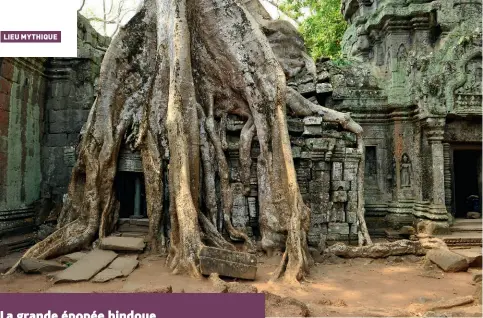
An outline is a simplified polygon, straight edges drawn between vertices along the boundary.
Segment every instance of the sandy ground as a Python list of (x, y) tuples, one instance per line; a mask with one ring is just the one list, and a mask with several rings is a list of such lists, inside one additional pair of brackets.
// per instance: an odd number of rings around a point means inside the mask
[[(258, 265), (257, 280), (253, 282), (239, 282), (243, 284), (251, 284), (261, 291), (267, 291), (280, 296), (294, 298), (306, 304), (310, 311), (310, 316), (320, 317), (335, 316), (423, 316), (435, 302), (474, 294), (476, 285), (472, 285), (473, 269), (468, 272), (456, 273), (445, 273), (433, 266), (429, 266), (422, 258), (407, 256), (376, 260), (366, 259), (345, 260), (336, 258), (327, 260), (312, 267), (310, 275), (305, 282), (297, 286), (268, 282), (270, 275), (276, 268), (279, 258), (261, 258)], [(10, 276), (3, 276), (0, 280), (0, 292), (45, 292), (49, 293), (92, 292), (134, 292), (144, 290), (154, 290), (170, 285), (174, 292), (201, 293), (214, 291), (213, 284), (207, 279), (194, 279), (189, 277), (171, 275), (165, 265), (165, 258), (150, 256), (140, 260), (140, 265), (129, 277), (117, 279), (106, 283), (83, 282), (72, 284), (53, 284), (46, 275), (27, 275), (20, 272)], [(482, 304), (473, 304), (437, 311), (447, 317), (482, 317)]]

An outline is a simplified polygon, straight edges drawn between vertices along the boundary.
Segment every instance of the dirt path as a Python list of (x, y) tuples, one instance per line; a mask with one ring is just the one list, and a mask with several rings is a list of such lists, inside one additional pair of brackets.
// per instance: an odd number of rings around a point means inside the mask
[[(281, 296), (294, 298), (303, 302), (309, 307), (312, 316), (414, 316), (423, 314), (430, 305), (443, 299), (450, 299), (461, 296), (473, 295), (475, 287), (472, 283), (472, 274), (468, 272), (458, 273), (444, 273), (435, 267), (424, 265), (422, 258), (410, 257), (395, 257), (381, 260), (359, 259), (348, 260), (334, 259), (323, 264), (315, 264), (307, 281), (298, 286), (279, 284), (272, 284), (267, 281), (279, 262), (277, 257), (260, 259), (256, 282), (241, 282), (256, 286), (259, 291), (267, 291)], [(171, 275), (165, 266), (163, 257), (147, 257), (140, 262), (140, 266), (129, 277), (105, 283), (95, 283), (87, 282), (72, 284), (54, 284), (44, 275), (27, 275), (20, 273), (0, 279), (0, 292), (121, 292), (154, 291), (171, 284), (174, 292), (214, 292), (213, 285), (208, 279), (194, 279), (189, 277)], [(483, 307), (474, 304), (443, 311), (454, 316), (470, 316), (481, 317)]]

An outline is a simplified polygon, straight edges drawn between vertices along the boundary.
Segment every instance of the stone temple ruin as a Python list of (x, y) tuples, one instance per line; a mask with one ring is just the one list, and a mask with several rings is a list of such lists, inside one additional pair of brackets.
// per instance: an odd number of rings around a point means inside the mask
[[(339, 111), (347, 112), (364, 127), (365, 155), (365, 180), (364, 190), (366, 221), (372, 236), (394, 238), (404, 235), (405, 226), (430, 227), (448, 243), (481, 245), (481, 232), (468, 231), (462, 236), (457, 235), (457, 220), (472, 212), (474, 217), (481, 218), (481, 75), (481, 1), (439, 0), (342, 0), (342, 13), (349, 26), (343, 38), (344, 61), (318, 60), (315, 74), (305, 71), (288, 83), (310, 100)], [(95, 96), (96, 82), (102, 57), (110, 40), (97, 34), (83, 17), (78, 18), (78, 58), (0, 58), (0, 222), (1, 248), (4, 253), (32, 244), (33, 237), (15, 235), (32, 232), (37, 227), (40, 238), (49, 232), (46, 223), (54, 219), (61, 206), (75, 159), (75, 147)], [(343, 131), (333, 124), (325, 123), (321, 117), (292, 118), (288, 113), (288, 124), (298, 181), (304, 200), (312, 211), (309, 245), (315, 248), (334, 241), (357, 242), (356, 221), (358, 191), (356, 179), (360, 156), (357, 152), (355, 135)], [(250, 193), (245, 197), (238, 169), (238, 137), (244, 121), (230, 115), (226, 120), (226, 133), (223, 137), (229, 159), (231, 184), (234, 196), (232, 223), (254, 237), (258, 237), (257, 185), (256, 174), (257, 142), (253, 143), (252, 153), (253, 163)], [(139, 154), (122, 149), (115, 184), (121, 207), (118, 231), (126, 234), (147, 231), (143, 177)], [(467, 198), (476, 195), (476, 206), (467, 207)], [(169, 197), (167, 189), (164, 194), (166, 202)]]

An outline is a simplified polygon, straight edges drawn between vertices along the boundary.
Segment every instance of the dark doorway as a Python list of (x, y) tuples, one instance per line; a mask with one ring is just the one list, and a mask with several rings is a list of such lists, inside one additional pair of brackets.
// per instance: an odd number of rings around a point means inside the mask
[(454, 174), (454, 216), (458, 218), (462, 218), (466, 217), (466, 213), (474, 209), (468, 206), (468, 198), (471, 196), (475, 196), (479, 197), (477, 207), (478, 211), (474, 212), (481, 212), (481, 150), (454, 150), (453, 156)]
[(144, 178), (142, 173), (117, 171), (115, 180), (115, 184), (116, 196), (120, 203), (120, 207), (119, 218), (130, 218), (135, 217), (136, 191), (136, 181), (140, 189), (140, 215), (136, 216), (139, 218), (147, 218), (145, 188), (144, 182)]

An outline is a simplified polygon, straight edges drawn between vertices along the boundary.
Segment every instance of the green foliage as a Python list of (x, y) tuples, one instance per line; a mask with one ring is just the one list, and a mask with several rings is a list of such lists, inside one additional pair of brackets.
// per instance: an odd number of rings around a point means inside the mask
[(299, 30), (303, 36), (307, 47), (314, 60), (320, 57), (329, 57), (333, 59), (341, 58), (341, 39), (347, 27), (347, 25), (340, 12), (341, 4), (341, 0), (280, 0), (279, 9), (291, 18), (299, 23)]

